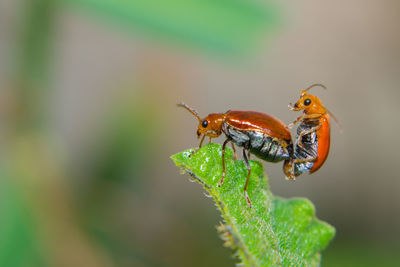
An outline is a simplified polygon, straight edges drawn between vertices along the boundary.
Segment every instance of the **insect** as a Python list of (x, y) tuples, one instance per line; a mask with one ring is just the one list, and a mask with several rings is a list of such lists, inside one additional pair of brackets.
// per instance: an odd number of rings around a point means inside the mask
[(225, 150), (227, 143), (231, 142), (243, 148), (243, 156), (248, 172), (244, 188), (244, 193), (247, 201), (251, 208), (251, 202), (247, 193), (247, 188), (251, 171), (249, 163), (250, 153), (255, 155), (259, 158), (271, 162), (276, 162), (291, 159), (293, 154), (293, 145), (289, 128), (279, 119), (271, 115), (254, 111), (246, 111), (230, 110), (224, 113), (214, 113), (210, 114), (203, 119), (200, 118), (197, 112), (185, 104), (181, 102), (178, 106), (185, 108), (197, 118), (199, 122), (197, 130), (197, 135), (201, 140), (198, 149), (200, 148), (206, 136), (210, 138), (215, 138), (224, 133), (226, 138), (222, 146), (222, 157), (223, 171), (222, 176), (219, 182), (219, 187), (223, 184), (226, 173), (225, 160)]
[(327, 89), (323, 84), (313, 84), (306, 89), (301, 91), (300, 99), (293, 105), (289, 103), (289, 109), (296, 111), (303, 110), (303, 114), (287, 127), (292, 128), (295, 124), (300, 123), (297, 129), (297, 139), (295, 143), (293, 155), (291, 159), (285, 160), (283, 167), (284, 172), (286, 177), (290, 179), (294, 179), (301, 174), (305, 172), (313, 173), (319, 169), (324, 163), (329, 153), (330, 145), (330, 117), (332, 117), (338, 125), (341, 131), (342, 128), (340, 124), (333, 114), (326, 108), (322, 104), (321, 100), (315, 96), (306, 93), (312, 88), (318, 86)]

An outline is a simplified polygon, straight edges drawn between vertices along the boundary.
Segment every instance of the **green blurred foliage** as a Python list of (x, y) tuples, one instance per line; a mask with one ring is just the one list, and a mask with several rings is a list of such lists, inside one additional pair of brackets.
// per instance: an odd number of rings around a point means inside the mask
[(17, 30), (16, 44), (12, 51), (13, 55), (12, 67), (13, 71), (11, 75), (14, 83), (12, 90), (12, 103), (14, 110), (9, 114), (8, 121), (8, 130), (16, 135), (18, 131), (25, 131), (36, 130), (46, 126), (48, 118), (47, 109), (50, 85), (51, 81), (52, 73), (51, 65), (53, 56), (53, 40), (54, 36), (57, 6), (54, 0), (33, 0), (31, 1), (20, 1), (21, 5), (19, 17), (19, 26)]
[[(87, 181), (83, 188), (75, 188), (79, 193), (76, 204), (80, 211), (83, 225), (94, 240), (103, 246), (115, 263), (119, 266), (128, 266), (139, 263), (153, 266), (157, 266), (156, 261), (152, 259), (136, 244), (135, 240), (130, 240), (123, 234), (132, 231), (132, 225), (121, 226), (121, 222), (132, 216), (132, 220), (140, 211), (126, 201), (132, 194), (140, 198), (148, 190), (145, 185), (146, 179), (146, 173), (151, 167), (151, 154), (156, 153), (157, 137), (157, 128), (163, 124), (159, 113), (144, 96), (128, 94), (124, 99), (120, 99), (103, 120), (101, 127), (97, 132), (99, 137), (94, 143), (94, 147), (89, 149), (83, 159), (81, 168), (83, 172), (79, 176)], [(131, 215), (127, 215), (123, 210), (129, 210)]]
[(172, 41), (176, 44), (185, 44), (210, 51), (217, 55), (225, 54), (230, 55), (248, 53), (263, 40), (270, 31), (277, 26), (278, 17), (277, 6), (268, 1), (236, 0), (149, 0), (145, 1), (139, 0), (69, 0), (61, 2), (78, 4), (86, 9), (100, 14), (105, 18), (112, 18), (125, 28), (133, 28), (147, 35)]
[(0, 266), (10, 266), (14, 267), (25, 266), (47, 266), (44, 256), (40, 250), (41, 245), (38, 239), (37, 232), (37, 228), (34, 223), (31, 208), (24, 198), (22, 193), (18, 190), (19, 186), (15, 177), (8, 173), (4, 166), (0, 166), (0, 253)]
[(393, 267), (400, 266), (400, 258), (398, 254), (400, 247), (397, 243), (393, 244), (387, 243), (385, 246), (369, 241), (362, 242), (362, 240), (356, 239), (351, 239), (347, 238), (339, 238), (332, 243), (329, 248), (324, 254), (322, 266), (329, 267), (334, 267), (338, 266), (347, 267), (380, 266)]

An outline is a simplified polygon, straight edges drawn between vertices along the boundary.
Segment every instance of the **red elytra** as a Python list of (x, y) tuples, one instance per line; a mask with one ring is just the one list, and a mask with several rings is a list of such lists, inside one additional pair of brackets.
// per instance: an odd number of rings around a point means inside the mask
[(288, 141), (291, 140), (291, 136), (290, 132), (288, 128), (284, 123), (274, 116), (269, 114), (253, 111), (239, 111), (233, 110), (227, 112), (226, 123), (228, 123), (233, 127), (239, 130), (248, 131), (258, 131), (280, 139)]
[(320, 124), (320, 128), (316, 131), (318, 143), (317, 157), (314, 163), (312, 168), (310, 169), (310, 173), (313, 173), (319, 169), (324, 163), (328, 156), (330, 148), (330, 119), (328, 114), (324, 114), (319, 120)]

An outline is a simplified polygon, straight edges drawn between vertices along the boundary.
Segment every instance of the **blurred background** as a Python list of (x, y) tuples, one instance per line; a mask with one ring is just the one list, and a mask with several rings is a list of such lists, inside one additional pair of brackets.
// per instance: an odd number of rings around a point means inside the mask
[(309, 0), (277, 2), (253, 0), (131, 0), (1, 0), (0, 5), (0, 266), (233, 266), (232, 251), (223, 247), (215, 228), (221, 218), (198, 184), (190, 183), (187, 176), (181, 176), (169, 156), (185, 149), (198, 146), (196, 118), (174, 105), (183, 100), (203, 115), (234, 109), (248, 109), (272, 113), (288, 124), (300, 115), (288, 110), (287, 104), (298, 99), (300, 90), (316, 82), (324, 83), (329, 90), (313, 90), (342, 123), (344, 131), (341, 135), (333, 123), (330, 155), (324, 166), (312, 176), (303, 175), (295, 183), (284, 180), (280, 164), (264, 163), (273, 193), (286, 197), (307, 197), (315, 204), (318, 217), (337, 227), (337, 235), (323, 255), (322, 266), (400, 266), (400, 177), (397, 164), (399, 159), (400, 69), (400, 1), (325, 1)]

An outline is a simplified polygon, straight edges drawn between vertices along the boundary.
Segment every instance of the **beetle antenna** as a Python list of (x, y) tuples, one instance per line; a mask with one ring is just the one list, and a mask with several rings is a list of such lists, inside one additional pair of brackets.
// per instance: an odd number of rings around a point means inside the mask
[(200, 123), (201, 121), (201, 119), (198, 114), (195, 110), (191, 108), (187, 105), (184, 103), (182, 102), (177, 104), (178, 107), (182, 107), (186, 109), (196, 117), (199, 121)]
[(343, 130), (343, 128), (341, 124), (338, 119), (334, 116), (332, 112), (331, 112), (327, 109), (326, 108), (327, 113), (332, 117), (338, 126), (339, 130), (342, 134)]
[(321, 87), (325, 89), (326, 89), (328, 88), (324, 85), (320, 83), (316, 83), (314, 84), (313, 84), (304, 90), (302, 90), (301, 94), (302, 96), (308, 91), (312, 88), (317, 86)]

